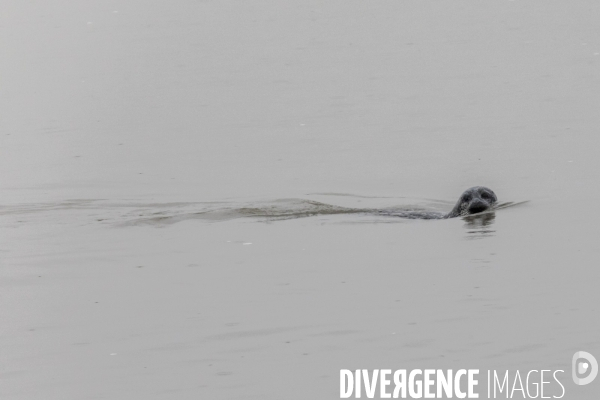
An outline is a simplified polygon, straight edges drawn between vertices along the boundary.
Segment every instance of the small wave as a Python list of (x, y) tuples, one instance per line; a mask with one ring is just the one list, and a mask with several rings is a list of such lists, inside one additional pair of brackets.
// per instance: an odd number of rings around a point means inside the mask
[(176, 213), (161, 215), (152, 214), (145, 216), (140, 215), (139, 217), (126, 222), (125, 225), (133, 225), (148, 224), (161, 225), (177, 223), (186, 220), (197, 219), (212, 222), (225, 221), (242, 218), (252, 218), (271, 221), (302, 218), (322, 215), (353, 214), (363, 212), (361, 209), (337, 206), (323, 203), (311, 200), (299, 199), (283, 199), (271, 202), (267, 202), (255, 204), (234, 204), (227, 206), (222, 205), (216, 208), (199, 210), (191, 212)]
[[(100, 199), (69, 200), (55, 203), (43, 203), (7, 206), (0, 206), (0, 216), (17, 216), (19, 224), (34, 219), (47, 220), (57, 219), (61, 221), (73, 218), (85, 224), (83, 217), (87, 217), (88, 223), (102, 222), (119, 226), (131, 226), (146, 225), (163, 226), (189, 220), (201, 220), (205, 222), (218, 222), (244, 218), (253, 219), (260, 221), (275, 221), (320, 216), (353, 215), (369, 217), (368, 222), (398, 222), (402, 219), (441, 219), (448, 210), (447, 203), (423, 199), (419, 201), (427, 205), (404, 205), (381, 207), (351, 207), (335, 205), (313, 200), (293, 198), (271, 201), (239, 202), (174, 202), (162, 203), (112, 202)], [(527, 203), (523, 202), (505, 202), (498, 205), (494, 211)], [(357, 222), (366, 222), (361, 217)]]

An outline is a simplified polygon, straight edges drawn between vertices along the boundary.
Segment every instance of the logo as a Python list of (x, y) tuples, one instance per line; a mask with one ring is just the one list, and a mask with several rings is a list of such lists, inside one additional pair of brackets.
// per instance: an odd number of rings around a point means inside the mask
[(587, 352), (583, 351), (578, 351), (573, 355), (572, 362), (572, 377), (575, 384), (580, 385), (586, 385), (592, 382), (596, 378), (598, 371), (598, 365), (597, 361), (594, 356)]
[[(372, 399), (378, 397), (384, 399), (459, 398), (479, 398), (481, 393), (478, 387), (480, 382), (487, 386), (487, 399), (506, 398), (549, 398), (562, 399), (565, 395), (565, 387), (559, 378), (559, 373), (565, 373), (565, 370), (534, 369), (527, 371), (506, 371), (488, 370), (479, 377), (480, 369), (415, 369), (411, 370), (403, 369), (376, 369), (372, 370), (362, 369), (351, 370), (340, 369), (340, 399), (346, 399), (351, 397)], [(586, 385), (592, 382), (598, 374), (598, 362), (592, 354), (584, 351), (577, 351), (572, 358), (572, 377), (575, 384)]]

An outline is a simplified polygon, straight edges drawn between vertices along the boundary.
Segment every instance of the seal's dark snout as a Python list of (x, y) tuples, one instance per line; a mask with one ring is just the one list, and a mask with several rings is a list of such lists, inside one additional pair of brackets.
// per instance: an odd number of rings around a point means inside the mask
[(485, 211), (490, 207), (487, 203), (480, 199), (474, 199), (469, 205), (468, 210), (470, 214), (480, 213), (481, 212)]
[(443, 217), (446, 218), (451, 218), (479, 213), (493, 209), (497, 201), (497, 197), (491, 189), (481, 186), (478, 186), (465, 190), (452, 210)]

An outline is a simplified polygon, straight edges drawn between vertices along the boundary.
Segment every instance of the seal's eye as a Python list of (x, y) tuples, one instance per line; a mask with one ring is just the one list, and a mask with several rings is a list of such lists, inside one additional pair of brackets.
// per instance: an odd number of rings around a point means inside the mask
[(485, 192), (481, 194), (481, 198), (486, 200), (490, 200), (491, 198), (491, 196), (486, 192)]
[(469, 194), (465, 194), (463, 197), (463, 201), (465, 202), (469, 202), (471, 199), (471, 195)]

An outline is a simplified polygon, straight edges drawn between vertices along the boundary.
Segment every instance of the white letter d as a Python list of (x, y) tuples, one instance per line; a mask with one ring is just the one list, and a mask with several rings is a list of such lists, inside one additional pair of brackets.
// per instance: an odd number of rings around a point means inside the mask
[[(352, 395), (354, 383), (353, 380), (353, 376), (352, 372), (348, 370), (342, 369), (340, 372), (340, 398), (348, 398)], [(346, 386), (346, 378), (348, 383)]]

